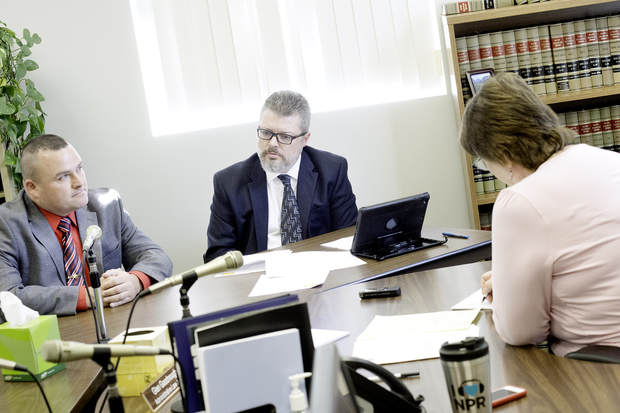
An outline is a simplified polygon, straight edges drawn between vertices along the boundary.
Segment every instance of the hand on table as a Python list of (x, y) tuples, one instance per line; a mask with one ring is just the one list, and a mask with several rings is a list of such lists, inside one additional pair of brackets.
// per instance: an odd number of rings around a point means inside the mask
[(119, 268), (106, 271), (101, 277), (101, 286), (103, 303), (111, 307), (115, 307), (132, 301), (137, 294), (141, 291), (142, 285), (137, 276), (124, 271)]
[(482, 295), (485, 296), (489, 303), (492, 303), (493, 299), (492, 290), (492, 275), (491, 271), (488, 271), (481, 276), (481, 287)]

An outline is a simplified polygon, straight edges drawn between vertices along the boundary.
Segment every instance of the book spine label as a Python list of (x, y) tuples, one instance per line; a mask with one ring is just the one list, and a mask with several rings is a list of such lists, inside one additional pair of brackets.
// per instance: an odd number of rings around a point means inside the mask
[(604, 145), (602, 130), (601, 117), (601, 113), (599, 108), (594, 108), (589, 110), (590, 118), (590, 127), (592, 135), (592, 141), (593, 145), (602, 148)]
[(620, 152), (620, 105), (615, 105), (611, 107), (611, 118), (613, 130), (614, 144), (614, 149), (616, 152)]
[(571, 111), (565, 113), (566, 122), (565, 127), (575, 132), (575, 136), (578, 138), (576, 140), (578, 144), (580, 141), (580, 136), (579, 125), (578, 116), (576, 111)]
[(493, 0), (484, 0), (484, 8), (487, 9), (494, 9), (495, 7), (495, 1)]
[(607, 18), (605, 17), (595, 18), (597, 29), (597, 36), (599, 48), (601, 67), (603, 82), (603, 86), (610, 86), (614, 85), (613, 69), (611, 63), (611, 53), (609, 41), (609, 34), (607, 24)]
[(577, 91), (581, 89), (581, 83), (578, 74), (578, 59), (575, 38), (574, 22), (568, 22), (562, 23), (563, 36), (566, 59), (567, 67), (567, 73), (569, 85), (569, 89), (572, 91)]
[(537, 26), (526, 28), (528, 49), (530, 56), (530, 72), (532, 87), (535, 93), (539, 95), (546, 95), (546, 91), (544, 77), (544, 73), (539, 34), (539, 30)]
[(586, 35), (585, 20), (579, 20), (574, 22), (575, 34), (575, 41), (577, 50), (578, 62), (578, 76), (580, 80), (581, 89), (592, 89), (592, 83), (590, 75), (588, 49)]
[(604, 107), (600, 109), (601, 115), (601, 126), (603, 138), (603, 144), (605, 149), (612, 150), (614, 149), (614, 145), (613, 128), (611, 117), (611, 107)]
[(566, 56), (564, 46), (564, 40), (563, 36), (562, 25), (558, 23), (559, 24), (553, 24), (549, 26), (553, 59), (554, 63), (554, 71), (558, 93), (565, 93), (569, 91), (569, 87), (567, 71)]
[(557, 89), (555, 79), (553, 63), (553, 58), (551, 50), (551, 44), (548, 26), (544, 25), (542, 26), (538, 26), (543, 73), (546, 94), (551, 95), (557, 94)]
[(602, 73), (600, 63), (600, 57), (597, 33), (596, 21), (593, 19), (586, 19), (585, 22), (587, 49), (588, 57), (588, 65), (590, 73), (591, 83), (593, 88), (597, 88), (603, 86)]
[(611, 62), (614, 79), (616, 85), (620, 84), (620, 15), (616, 15), (614, 16), (610, 16), (607, 18), (608, 22), (608, 28), (610, 47), (610, 52)]
[(459, 14), (465, 13), (469, 13), (470, 12), (469, 3), (468, 1), (458, 1), (457, 4), (457, 10)]
[(456, 38), (456, 49), (457, 57), (459, 68), (459, 73), (464, 104), (470, 98), (472, 97), (472, 93), (467, 78), (466, 72), (470, 70), (469, 57), (466, 40), (466, 37)]
[(493, 60), (494, 67), (496, 72), (506, 72), (506, 62), (502, 34), (501, 32), (495, 32), (490, 34), (491, 46), (492, 50)]
[(504, 47), (504, 54), (506, 62), (506, 71), (517, 73), (519, 69), (515, 39), (514, 30), (505, 30), (507, 31), (502, 31), (502, 35)]
[(487, 32), (487, 34), (482, 34), (478, 35), (479, 51), (480, 56), (481, 60), (481, 68), (494, 68), (493, 56), (491, 44), (490, 36)]
[(517, 53), (518, 64), (519, 68), (518, 72), (521, 77), (530, 85), (532, 84), (531, 79), (531, 68), (530, 55), (528, 50), (527, 41), (527, 34), (526, 29), (514, 29), (515, 38), (515, 42)]
[(590, 114), (589, 110), (581, 110), (577, 112), (578, 117), (579, 125), (578, 125), (581, 143), (592, 145), (593, 144), (592, 139), (592, 134), (591, 125)]
[(480, 195), (485, 193), (484, 192), (484, 183), (482, 173), (482, 171), (474, 166), (472, 166), (473, 168), (474, 181), (476, 193)]
[(482, 68), (481, 64), (481, 60), (480, 56), (478, 39), (477, 35), (466, 36), (466, 41), (470, 66), (470, 70), (476, 70)]

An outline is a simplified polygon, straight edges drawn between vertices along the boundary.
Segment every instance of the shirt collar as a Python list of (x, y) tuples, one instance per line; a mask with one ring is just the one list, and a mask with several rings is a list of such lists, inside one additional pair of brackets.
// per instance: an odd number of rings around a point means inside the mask
[[(49, 223), (53, 230), (57, 228), (62, 217), (55, 214), (44, 209), (37, 205), (37, 207), (45, 217)], [(67, 215), (71, 221), (72, 225), (77, 227), (77, 223), (75, 211), (74, 211)]]
[(289, 175), (289, 176), (295, 180), (297, 180), (299, 175), (300, 163), (303, 152), (302, 152), (295, 163), (292, 166), (288, 171), (279, 173), (275, 173), (270, 171), (265, 171), (266, 175), (267, 182), (271, 182), (275, 179), (277, 179), (278, 175), (285, 174)]

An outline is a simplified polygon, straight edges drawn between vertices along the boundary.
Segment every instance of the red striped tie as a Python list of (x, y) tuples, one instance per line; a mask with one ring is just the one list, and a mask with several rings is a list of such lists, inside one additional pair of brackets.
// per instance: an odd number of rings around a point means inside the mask
[(81, 259), (76, 250), (71, 233), (71, 220), (67, 217), (62, 217), (57, 228), (62, 232), (62, 237), (61, 242), (63, 250), (63, 256), (67, 285), (83, 285), (83, 278), (80, 276), (82, 272), (82, 264)]

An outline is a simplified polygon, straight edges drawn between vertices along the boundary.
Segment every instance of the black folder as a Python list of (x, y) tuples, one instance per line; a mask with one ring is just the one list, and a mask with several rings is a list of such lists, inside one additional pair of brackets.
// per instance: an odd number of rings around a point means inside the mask
[(447, 240), (437, 240), (420, 237), (430, 195), (426, 192), (420, 194), (359, 209), (351, 252), (354, 255), (378, 260), (382, 260), (425, 248), (443, 244)]

